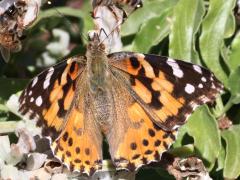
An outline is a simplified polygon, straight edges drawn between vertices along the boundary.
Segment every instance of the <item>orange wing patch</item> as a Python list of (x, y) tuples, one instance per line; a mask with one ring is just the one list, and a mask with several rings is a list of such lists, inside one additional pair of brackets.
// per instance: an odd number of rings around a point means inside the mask
[(85, 110), (85, 114), (79, 111), (83, 108), (77, 108), (75, 105), (67, 119), (67, 123), (64, 130), (59, 138), (53, 143), (52, 148), (56, 157), (62, 161), (71, 171), (75, 171), (88, 174), (86, 175), (91, 175), (97, 170), (101, 169), (102, 165), (102, 136), (98, 128), (95, 124), (91, 114), (90, 114), (89, 110)]
[(138, 103), (134, 103), (133, 105), (128, 108), (128, 114), (131, 124), (131, 125), (127, 130), (125, 134), (123, 139), (119, 145), (119, 147), (116, 152), (114, 157), (114, 161), (118, 169), (126, 168), (133, 171), (141, 166), (145, 164), (149, 164), (150, 162), (159, 161), (162, 153), (168, 149), (171, 144), (175, 141), (175, 137), (176, 133), (175, 131), (171, 132), (166, 132), (153, 123)]

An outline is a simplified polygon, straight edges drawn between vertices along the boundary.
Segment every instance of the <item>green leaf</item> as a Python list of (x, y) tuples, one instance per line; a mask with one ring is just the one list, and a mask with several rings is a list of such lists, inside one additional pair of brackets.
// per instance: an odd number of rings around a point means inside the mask
[(222, 144), (221, 149), (218, 157), (217, 164), (218, 164), (217, 171), (221, 170), (225, 167), (224, 166), (225, 159), (226, 153), (225, 149)]
[(0, 102), (1, 104), (5, 103), (12, 94), (14, 94), (19, 91), (23, 89), (26, 85), (28, 81), (26, 80), (17, 79), (5, 78), (0, 78), (0, 82), (1, 86), (0, 91)]
[(225, 178), (232, 179), (236, 179), (240, 174), (240, 139), (239, 141), (240, 133), (240, 125), (234, 125), (229, 129), (222, 132), (222, 136), (226, 142), (227, 147), (226, 148), (226, 156), (223, 173)]
[(122, 36), (126, 36), (131, 35), (137, 32), (138, 32), (139, 29), (142, 23), (143, 23), (154, 17), (158, 16), (159, 18), (160, 14), (161, 14), (169, 10), (169, 8), (171, 8), (176, 4), (178, 0), (153, 0), (151, 1), (144, 1), (144, 6), (136, 11), (130, 16), (129, 17), (123, 25), (122, 28), (121, 34)]
[(211, 115), (207, 107), (208, 106), (203, 106), (199, 108), (191, 115), (187, 124), (186, 123), (187, 133), (191, 136), (192, 136), (194, 140), (194, 144), (196, 152), (202, 157), (205, 163), (205, 165), (209, 170), (212, 169), (218, 156), (220, 152), (221, 147), (220, 134), (215, 118)]
[(179, 157), (188, 157), (195, 154), (194, 147), (194, 146), (190, 144), (188, 145), (187, 145), (179, 147), (172, 149), (171, 148), (168, 152), (173, 155)]
[(223, 60), (228, 67), (230, 67), (229, 62), (229, 57), (230, 51), (229, 47), (227, 47), (223, 42), (221, 49), (221, 55)]
[(169, 48), (169, 56), (178, 59), (183, 59), (194, 62), (198, 62), (198, 55), (195, 49), (195, 35), (198, 30), (204, 14), (204, 8), (203, 1), (201, 0), (180, 0), (175, 8), (173, 18), (173, 23), (171, 28)]
[(182, 142), (185, 135), (186, 135), (187, 131), (187, 125), (182, 125), (184, 126), (180, 127), (178, 131), (176, 140), (172, 146), (175, 148), (179, 148), (182, 147), (183, 143), (182, 145), (183, 142)]
[(240, 59), (239, 61), (240, 53), (240, 33), (238, 33), (235, 37), (231, 45), (231, 52), (229, 60), (229, 61), (228, 65), (229, 63), (230, 68), (232, 71), (236, 69), (236, 68), (240, 66)]
[(143, 53), (147, 53), (150, 49), (152, 46), (156, 45), (166, 37), (169, 33), (170, 28), (170, 24), (168, 20), (167, 20), (169, 17), (171, 12), (168, 11), (164, 13), (157, 17), (155, 17), (149, 20), (145, 23), (142, 26), (139, 32), (137, 33), (135, 38), (133, 42), (132, 51), (140, 52)]
[(240, 67), (239, 67), (236, 69), (230, 74), (228, 84), (229, 89), (230, 87), (231, 95), (231, 102), (235, 104), (236, 104), (240, 103)]
[(236, 1), (234, 0), (213, 0), (209, 1), (209, 10), (202, 24), (202, 33), (200, 39), (200, 48), (202, 57), (205, 63), (226, 86), (227, 82), (227, 77), (220, 63), (220, 50), (222, 46), (223, 41), (225, 37), (226, 27), (229, 23), (228, 22), (229, 16), (233, 13), (233, 9), (235, 5)]
[(226, 27), (224, 35), (224, 38), (229, 38), (234, 34), (236, 25), (235, 22), (235, 17), (233, 13), (231, 13), (228, 18)]

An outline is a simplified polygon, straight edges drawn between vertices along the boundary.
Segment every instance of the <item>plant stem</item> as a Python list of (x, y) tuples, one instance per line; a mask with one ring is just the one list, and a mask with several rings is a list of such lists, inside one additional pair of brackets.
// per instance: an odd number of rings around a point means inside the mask
[(217, 117), (220, 117), (224, 115), (233, 105), (232, 101), (232, 97), (230, 97), (230, 98), (222, 110), (220, 114), (219, 112), (219, 116), (218, 114)]
[(7, 121), (3, 122), (0, 122), (0, 128), (1, 126), (0, 130), (0, 134), (5, 134), (14, 132), (17, 124), (19, 121)]

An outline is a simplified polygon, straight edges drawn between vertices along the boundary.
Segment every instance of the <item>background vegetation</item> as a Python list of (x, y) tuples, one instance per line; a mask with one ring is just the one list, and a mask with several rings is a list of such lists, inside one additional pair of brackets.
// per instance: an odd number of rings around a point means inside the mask
[[(121, 35), (124, 46), (124, 50), (129, 50), (138, 52), (159, 54), (199, 64), (205, 66), (215, 73), (218, 79), (222, 81), (225, 87), (225, 91), (217, 100), (214, 106), (203, 106), (197, 109), (186, 124), (180, 130), (178, 138), (173, 147), (175, 153), (183, 157), (195, 155), (202, 159), (211, 176), (215, 179), (236, 179), (240, 174), (240, 61), (240, 8), (236, 7), (237, 0), (145, 0), (143, 7), (132, 14), (123, 25)], [(28, 81), (47, 66), (56, 62), (61, 59), (80, 53), (84, 53), (85, 49), (87, 31), (92, 29), (93, 25), (90, 15), (91, 7), (89, 1), (74, 0), (62, 1), (56, 2), (51, 5), (44, 4), (38, 19), (27, 32), (27, 36), (23, 43), (23, 51), (12, 55), (11, 61), (6, 65), (2, 59), (0, 63), (0, 129), (6, 122), (19, 120), (18, 118), (9, 112), (5, 104), (10, 95), (22, 90)], [(172, 178), (163, 169), (143, 169), (137, 174), (137, 179), (151, 178), (156, 179), (161, 177), (165, 179)], [(52, 48), (48, 46), (51, 42), (66, 46), (65, 49)], [(62, 30), (68, 34), (62, 34), (54, 37), (53, 32), (56, 28)], [(229, 122), (233, 122), (228, 129), (222, 127), (226, 124), (229, 126)], [(67, 38), (65, 38), (69, 35), (70, 39), (69, 44)]]

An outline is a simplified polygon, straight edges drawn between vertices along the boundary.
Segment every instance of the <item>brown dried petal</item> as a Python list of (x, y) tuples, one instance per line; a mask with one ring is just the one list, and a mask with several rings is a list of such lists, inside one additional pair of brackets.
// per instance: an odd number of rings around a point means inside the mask
[(29, 170), (34, 170), (38, 169), (43, 165), (47, 158), (47, 155), (39, 153), (31, 153), (27, 158), (27, 165), (26, 169)]
[(63, 171), (63, 165), (56, 159), (50, 159), (52, 160), (47, 160), (45, 164), (44, 165), (45, 170), (51, 174), (62, 173)]

